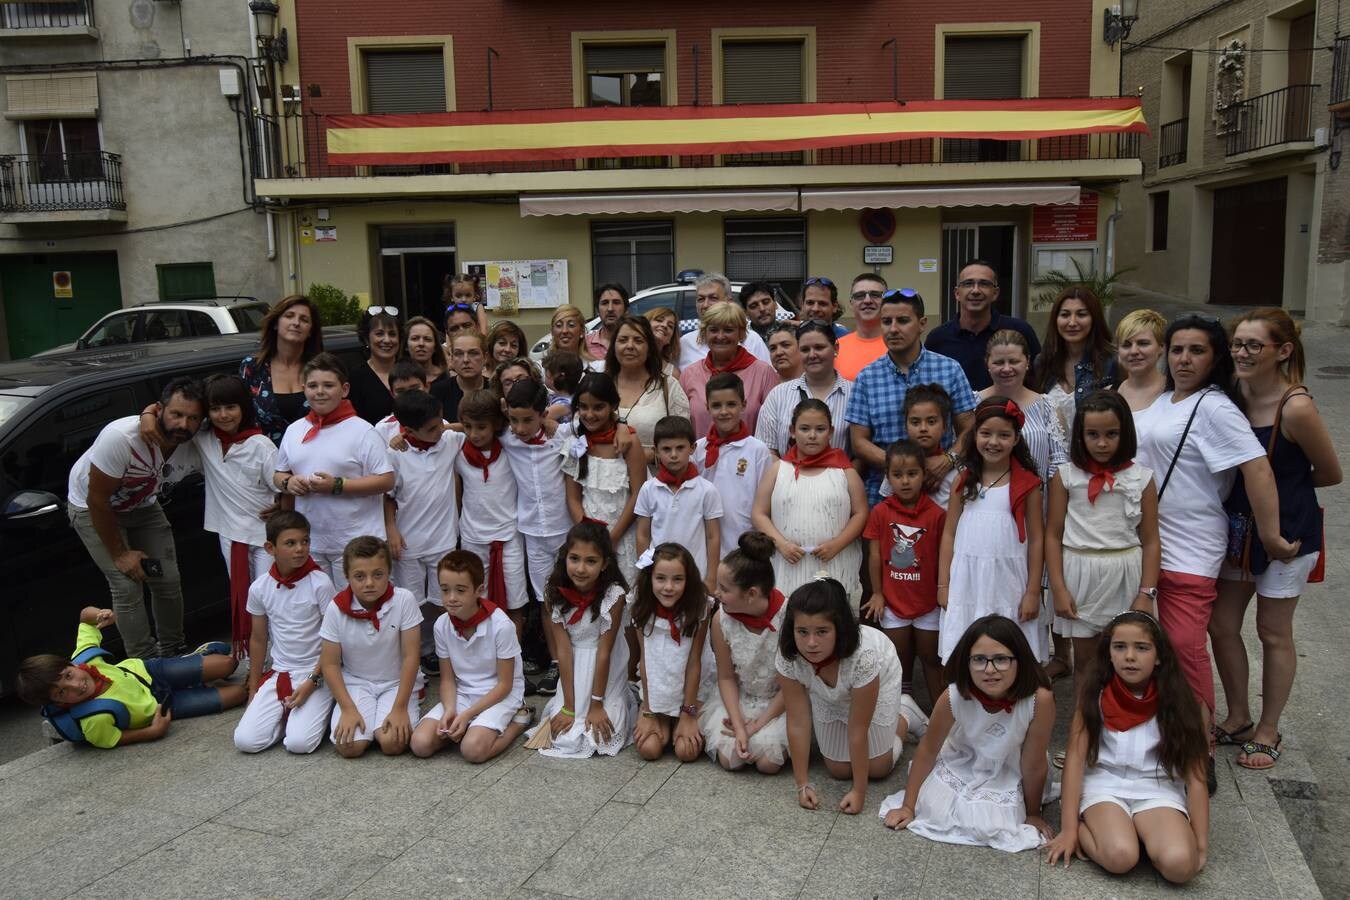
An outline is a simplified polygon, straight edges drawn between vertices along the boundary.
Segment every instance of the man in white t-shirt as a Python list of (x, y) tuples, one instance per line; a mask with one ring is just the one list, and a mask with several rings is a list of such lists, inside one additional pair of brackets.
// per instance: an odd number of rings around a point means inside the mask
[[(139, 416), (127, 416), (109, 423), (71, 469), (68, 484), (68, 519), (108, 582), (127, 658), (149, 658), (184, 653), (182, 592), (172, 529), (157, 499), (160, 485), (183, 475), (182, 461), (193, 455), (184, 451), (172, 466), (168, 459), (197, 432), (205, 412), (203, 389), (197, 381), (184, 377), (171, 380), (161, 395), (156, 434), (150, 442), (139, 434)], [(157, 635), (151, 633), (143, 600), (143, 586), (149, 583)]]
[[(729, 280), (721, 273), (709, 273), (699, 277), (695, 283), (697, 313), (700, 317), (715, 304), (732, 300)], [(700, 341), (699, 328), (681, 337), (679, 364), (681, 370), (705, 358), (708, 354), (708, 347)], [(747, 329), (747, 334), (741, 345), (750, 353), (766, 363), (771, 363), (768, 349), (762, 338), (752, 329)]]

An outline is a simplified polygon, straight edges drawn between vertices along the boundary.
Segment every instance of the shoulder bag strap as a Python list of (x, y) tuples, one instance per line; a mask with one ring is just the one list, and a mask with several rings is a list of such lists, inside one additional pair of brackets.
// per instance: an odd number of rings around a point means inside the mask
[(1280, 431), (1282, 420), (1283, 408), (1289, 399), (1298, 393), (1311, 396), (1311, 394), (1303, 384), (1296, 384), (1288, 388), (1280, 399), (1277, 409), (1272, 430), (1267, 447), (1267, 457), (1272, 459), (1276, 438)]
[(1164, 478), (1158, 492), (1158, 498), (1160, 502), (1179, 458), (1204, 396), (1214, 389), (1212, 385), (1203, 391), (1197, 401), (1187, 421), (1180, 440), (1171, 460)]

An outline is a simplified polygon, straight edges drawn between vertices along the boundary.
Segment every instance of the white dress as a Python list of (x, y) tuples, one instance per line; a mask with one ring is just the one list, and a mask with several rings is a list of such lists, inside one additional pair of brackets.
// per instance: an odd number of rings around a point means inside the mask
[[(632, 491), (627, 462), (621, 457), (611, 459), (589, 456), (586, 477), (578, 480), (579, 459), (565, 452), (562, 464), (562, 472), (580, 483), (584, 516), (602, 521), (611, 526), (619, 519)], [(636, 552), (635, 547), (636, 526), (632, 523), (614, 548), (620, 570), (629, 585), (635, 583)]]
[[(775, 665), (778, 642), (786, 610), (785, 602), (772, 621), (774, 631), (767, 628), (757, 634), (720, 610), (716, 614), (729, 649), (739, 686), (739, 701), (743, 718), (747, 722), (757, 717), (767, 709), (780, 690)], [(721, 753), (736, 766), (741, 762), (736, 754), (735, 737), (723, 734), (723, 720), (729, 716), (719, 689), (714, 689), (700, 716), (700, 727), (708, 754), (715, 762)], [(782, 714), (749, 738), (749, 752), (752, 757), (776, 765), (784, 763), (787, 751), (786, 714)]]
[[(583, 710), (589, 707), (600, 637), (613, 623), (613, 608), (624, 596), (623, 588), (615, 583), (600, 600), (600, 615), (593, 620), (589, 608), (576, 624), (566, 624), (572, 613), (569, 609), (554, 609), (551, 614), (554, 622), (566, 627), (572, 647), (573, 696), (577, 713), (573, 727), (553, 739), (551, 748), (540, 750), (543, 755), (564, 758), (586, 758), (596, 754), (614, 756), (631, 742), (636, 713), (636, 704), (627, 684), (628, 646), (621, 633), (616, 637), (610, 655), (604, 705), (613, 727), (610, 741), (598, 744), (587, 726)], [(564, 693), (560, 687), (541, 714), (540, 722), (530, 733), (550, 726), (551, 719), (564, 706)]]
[(800, 656), (789, 660), (780, 655), (775, 658), (778, 673), (801, 683), (808, 690), (815, 738), (822, 754), (828, 761), (845, 762), (850, 761), (848, 723), (854, 689), (863, 687), (875, 680), (879, 681), (878, 695), (868, 732), (868, 758), (874, 758), (894, 749), (893, 762), (898, 760), (901, 748), (896, 733), (901, 714), (902, 668), (895, 649), (889, 638), (880, 629), (865, 627), (860, 629), (860, 644), (852, 655), (839, 661), (836, 682), (832, 687), (821, 679), (810, 662)]
[(826, 563), (810, 553), (818, 545), (835, 538), (843, 531), (851, 516), (846, 470), (831, 468), (808, 474), (803, 470), (800, 478), (795, 477), (792, 464), (779, 464), (771, 500), (770, 518), (785, 538), (801, 546), (807, 553), (797, 564), (790, 563), (778, 552), (772, 558), (776, 587), (788, 598), (796, 588), (812, 580), (821, 570), (844, 586), (856, 615), (861, 595), (860, 573), (862, 554), (860, 543), (856, 539)]
[(1157, 751), (1161, 738), (1156, 716), (1124, 732), (1113, 731), (1103, 723), (1100, 733), (1097, 764), (1084, 770), (1080, 813), (1096, 803), (1111, 798), (1123, 800), (1128, 804), (1143, 801), (1153, 801), (1156, 805), (1172, 807), (1188, 814), (1184, 781), (1172, 779), (1160, 765)]
[(1070, 462), (1059, 468), (1059, 475), (1069, 495), (1063, 535), (1062, 566), (1066, 587), (1074, 599), (1079, 619), (1054, 618), (1054, 632), (1070, 637), (1090, 637), (1099, 634), (1112, 618), (1129, 608), (1141, 585), (1142, 553), (1137, 529), (1142, 516), (1142, 497), (1152, 477), (1152, 471), (1137, 463), (1115, 474), (1111, 491), (1103, 490), (1093, 505), (1087, 496), (1090, 474)]
[[(946, 689), (954, 721), (929, 776), (923, 781), (909, 830), (924, 837), (946, 843), (991, 847), (1008, 853), (1037, 848), (1043, 840), (1035, 827), (1027, 823), (1022, 779), (1021, 754), (1027, 732), (1035, 714), (1035, 693), (1016, 702), (1009, 713), (987, 711), (977, 699), (962, 697), (954, 684)], [(904, 789), (883, 800), (879, 816), (906, 805)], [(1053, 781), (1047, 777), (1046, 799), (1054, 799)]]
[[(684, 687), (689, 655), (693, 651), (696, 636), (686, 636), (682, 634), (678, 643), (672, 638), (668, 621), (654, 615), (642, 632), (642, 664), (645, 676), (645, 689), (650, 693), (647, 698), (648, 708), (653, 712), (677, 718), (684, 703)], [(701, 670), (698, 696), (701, 702), (705, 701), (710, 690), (715, 687), (716, 664), (710, 641), (705, 639), (699, 648)], [(635, 595), (630, 594), (630, 607)]]
[(948, 605), (941, 613), (939, 654), (944, 664), (970, 624), (985, 615), (1000, 614), (1017, 622), (1026, 636), (1037, 659), (1043, 662), (1048, 659), (1048, 635), (1039, 617), (1028, 622), (1019, 622), (1018, 609), (1027, 584), (1027, 544), (1020, 540), (1010, 504), (1010, 486), (1006, 484), (987, 490), (985, 498), (966, 499), (957, 524), (948, 586)]

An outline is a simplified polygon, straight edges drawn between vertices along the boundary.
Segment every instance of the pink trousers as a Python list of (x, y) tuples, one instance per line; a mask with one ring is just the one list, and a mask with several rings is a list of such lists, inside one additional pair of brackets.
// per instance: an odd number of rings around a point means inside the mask
[(1191, 574), (1162, 570), (1158, 582), (1158, 604), (1159, 622), (1173, 645), (1186, 678), (1196, 695), (1212, 713), (1215, 707), (1215, 695), (1207, 630), (1217, 595), (1217, 579)]

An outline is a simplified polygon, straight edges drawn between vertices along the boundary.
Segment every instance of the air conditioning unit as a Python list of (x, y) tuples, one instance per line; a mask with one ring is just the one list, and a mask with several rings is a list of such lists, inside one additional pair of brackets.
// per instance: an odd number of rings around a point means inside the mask
[(284, 105), (297, 105), (301, 103), (301, 89), (299, 84), (285, 84), (280, 87), (281, 100)]

